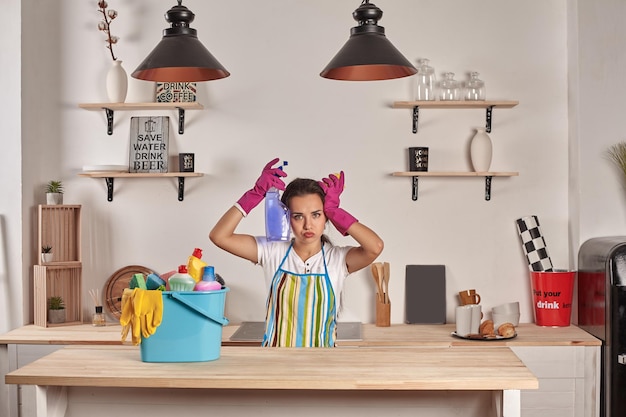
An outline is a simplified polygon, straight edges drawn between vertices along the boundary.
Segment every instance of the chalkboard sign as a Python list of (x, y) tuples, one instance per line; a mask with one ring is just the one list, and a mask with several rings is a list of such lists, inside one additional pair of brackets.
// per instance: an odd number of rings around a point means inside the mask
[(169, 131), (169, 117), (165, 116), (151, 117), (131, 117), (130, 130), (129, 165), (129, 172), (142, 173), (164, 173), (168, 172), (168, 153)]

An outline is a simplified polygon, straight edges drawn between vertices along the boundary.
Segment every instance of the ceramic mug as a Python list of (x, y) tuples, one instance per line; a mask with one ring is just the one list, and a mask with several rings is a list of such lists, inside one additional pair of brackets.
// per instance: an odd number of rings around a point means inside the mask
[(470, 334), (478, 334), (480, 326), (482, 313), (480, 304), (469, 304), (468, 305), (458, 306), (456, 308), (456, 331), (457, 335), (464, 337)]
[(476, 289), (470, 289), (459, 292), (459, 297), (462, 305), (479, 304), (481, 300), (480, 294), (476, 293)]

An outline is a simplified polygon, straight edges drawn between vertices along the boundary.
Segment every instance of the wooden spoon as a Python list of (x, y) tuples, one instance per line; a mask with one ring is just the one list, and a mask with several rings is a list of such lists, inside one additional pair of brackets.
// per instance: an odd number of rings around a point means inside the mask
[(372, 274), (375, 284), (378, 289), (378, 297), (381, 302), (384, 302), (382, 296), (383, 298), (382, 293), (381, 280), (382, 270), (379, 263), (373, 263), (371, 266)]
[(383, 275), (384, 298), (384, 303), (387, 304), (390, 302), (388, 292), (388, 287), (390, 276), (390, 265), (388, 262), (384, 262), (383, 267), (384, 270)]
[(380, 262), (376, 262), (376, 268), (378, 271), (378, 299), (379, 297), (381, 303), (385, 304), (385, 291), (383, 287), (383, 283), (385, 272), (385, 270), (382, 263)]

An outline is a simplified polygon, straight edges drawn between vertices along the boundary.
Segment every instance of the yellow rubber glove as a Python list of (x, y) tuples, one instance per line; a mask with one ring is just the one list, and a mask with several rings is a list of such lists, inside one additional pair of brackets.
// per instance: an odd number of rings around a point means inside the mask
[(157, 290), (145, 290), (138, 288), (132, 289), (125, 289), (122, 298), (122, 314), (120, 318), (120, 323), (122, 326), (122, 341), (125, 341), (129, 332), (131, 333), (131, 338), (133, 345), (137, 345), (141, 343), (141, 337), (147, 338), (153, 334), (162, 321), (163, 303), (162, 296), (162, 292)]
[[(135, 289), (126, 288), (123, 292), (121, 303), (122, 312), (120, 319), (120, 323), (122, 327), (121, 337), (121, 341), (125, 342), (130, 331), (132, 335), (134, 316), (134, 303)], [(137, 344), (133, 338), (133, 344)]]
[(144, 292), (142, 304), (141, 327), (143, 337), (146, 338), (155, 333), (157, 327), (161, 324), (163, 307), (162, 292), (157, 290), (149, 290)]

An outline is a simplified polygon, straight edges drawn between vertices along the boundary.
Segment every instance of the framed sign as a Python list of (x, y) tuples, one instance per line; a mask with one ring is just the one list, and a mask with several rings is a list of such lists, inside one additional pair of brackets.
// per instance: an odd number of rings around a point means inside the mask
[(179, 153), (179, 172), (194, 172), (195, 166), (194, 168), (195, 162), (195, 154), (193, 153)]
[(157, 82), (156, 89), (156, 96), (157, 102), (164, 102), (168, 103), (179, 102), (196, 102), (197, 94), (197, 84), (194, 82)]
[(130, 130), (129, 165), (129, 172), (142, 173), (168, 173), (169, 118), (166, 116), (152, 116), (150, 117), (131, 117)]

